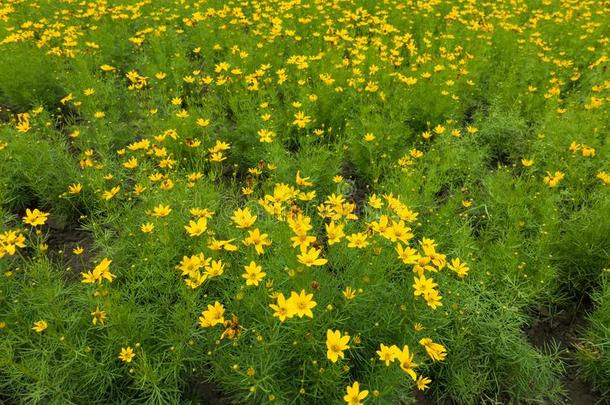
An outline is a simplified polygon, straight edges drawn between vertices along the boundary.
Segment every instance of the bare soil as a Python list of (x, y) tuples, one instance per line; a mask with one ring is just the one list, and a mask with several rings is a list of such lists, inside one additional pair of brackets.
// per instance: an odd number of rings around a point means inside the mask
[(591, 385), (578, 375), (578, 367), (575, 355), (577, 345), (579, 338), (586, 326), (587, 322), (586, 316), (592, 305), (586, 293), (581, 300), (551, 313), (546, 309), (540, 309), (537, 317), (525, 331), (528, 340), (534, 347), (544, 350), (544, 347), (552, 343), (558, 344), (566, 366), (563, 378), (563, 384), (566, 391), (565, 403), (573, 405), (596, 405), (609, 404), (608, 400), (603, 398), (592, 389)]

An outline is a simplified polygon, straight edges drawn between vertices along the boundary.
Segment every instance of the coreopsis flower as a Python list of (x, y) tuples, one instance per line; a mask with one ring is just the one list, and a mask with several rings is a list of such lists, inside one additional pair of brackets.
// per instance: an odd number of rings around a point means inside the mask
[(161, 204), (153, 208), (153, 212), (152, 215), (156, 217), (164, 217), (168, 216), (171, 212), (172, 210), (169, 205), (163, 205)]
[(290, 309), (288, 305), (287, 301), (282, 293), (278, 293), (276, 296), (276, 304), (270, 304), (269, 307), (274, 310), (273, 316), (278, 318), (282, 323), (288, 318), (294, 315), (290, 313)]
[(421, 258), (421, 256), (417, 250), (408, 246), (405, 248), (398, 242), (395, 249), (403, 263), (409, 265), (414, 265), (418, 264), (418, 263)]
[(398, 354), (400, 350), (396, 345), (388, 346), (383, 345), (385, 344), (380, 344), (380, 349), (376, 352), (380, 360), (384, 362), (386, 366), (389, 366), (392, 362), (398, 358)]
[(217, 277), (223, 274), (224, 270), (224, 263), (220, 260), (213, 260), (210, 264), (205, 266), (205, 275), (210, 278)]
[(438, 307), (442, 306), (441, 299), (442, 301), (442, 297), (440, 294), (438, 290), (434, 289), (428, 292), (428, 294), (424, 295), (424, 299), (425, 299), (427, 305), (433, 309), (435, 309)]
[(292, 290), (290, 298), (287, 300), (288, 312), (289, 314), (293, 314), (301, 318), (304, 316), (311, 318), (313, 318), (313, 314), (312, 309), (318, 305), (313, 299), (313, 294), (306, 294), (305, 290), (301, 290), (298, 294)]
[(581, 153), (583, 157), (594, 157), (596, 154), (596, 150), (593, 148), (583, 144), (584, 145), (579, 145), (580, 147)]
[(80, 272), (83, 278), (82, 283), (90, 284), (95, 283), (101, 283), (104, 279), (112, 282), (116, 276), (110, 272), (110, 265), (113, 261), (106, 258), (104, 258), (93, 270), (86, 273)]
[(300, 170), (298, 170), (296, 174), (296, 179), (295, 181), (298, 186), (307, 187), (313, 186), (313, 184), (310, 180), (310, 177), (301, 177), (300, 172)]
[(565, 174), (564, 173), (560, 171), (556, 171), (553, 175), (549, 172), (547, 172), (547, 174), (544, 178), (544, 183), (548, 185), (551, 189), (552, 188), (556, 187), (565, 176)]
[(356, 380), (351, 386), (347, 386), (346, 390), (347, 394), (344, 397), (344, 401), (349, 405), (362, 405), (363, 401), (368, 396), (369, 392), (368, 390), (359, 391), (361, 390), (359, 384)]
[(248, 231), (249, 234), (250, 235), (243, 240), (243, 244), (247, 246), (254, 246), (257, 254), (262, 255), (264, 252), (265, 247), (270, 246), (272, 243), (270, 239), (268, 238), (268, 234), (265, 233), (261, 233), (259, 229), (256, 228)]
[(82, 185), (79, 183), (72, 183), (68, 188), (68, 192), (71, 194), (77, 194), (81, 192), (82, 190)]
[(608, 173), (604, 171), (601, 171), (597, 173), (596, 178), (597, 178), (602, 181), (604, 185), (606, 185), (610, 184), (610, 173)]
[(251, 285), (258, 286), (260, 282), (264, 277), (266, 273), (262, 271), (262, 266), (258, 265), (252, 260), (248, 266), (244, 266), (246, 272), (242, 274), (242, 278), (246, 279), (246, 285)]
[(312, 243), (316, 241), (316, 237), (305, 233), (299, 233), (292, 237), (291, 236), (292, 246), (293, 247), (306, 248), (310, 246)]
[(304, 128), (308, 125), (307, 124), (311, 122), (311, 117), (307, 116), (304, 112), (301, 111), (294, 114), (295, 121), (294, 119), (293, 124), (300, 128)]
[(237, 251), (238, 247), (235, 245), (231, 243), (234, 239), (226, 240), (217, 240), (213, 238), (208, 242), (208, 248), (212, 250), (219, 251), (217, 250), (233, 251)]
[(223, 305), (217, 301), (215, 301), (214, 305), (208, 304), (207, 310), (202, 311), (202, 315), (198, 318), (199, 326), (203, 328), (212, 327), (218, 324), (221, 324), (225, 322), (224, 315), (225, 309)]
[(48, 324), (47, 321), (43, 320), (39, 320), (39, 321), (34, 322), (34, 326), (31, 329), (38, 333), (42, 333), (43, 332), (48, 328)]
[(42, 212), (37, 209), (31, 210), (26, 208), (26, 214), (23, 218), (23, 222), (33, 227), (37, 227), (37, 226), (45, 224), (49, 215), (49, 213)]
[(414, 292), (414, 296), (425, 296), (431, 292), (434, 288), (438, 286), (432, 278), (426, 278), (425, 275), (421, 275), (418, 277), (414, 277), (415, 284), (413, 284)]
[(274, 140), (276, 135), (275, 132), (265, 129), (260, 129), (257, 133), (259, 136), (259, 141), (262, 143), (272, 143)]
[(530, 159), (524, 159), (526, 158), (522, 159), (521, 158), (521, 163), (525, 168), (530, 167), (535, 163), (534, 160)]
[(152, 233), (155, 227), (153, 223), (148, 222), (143, 224), (140, 227), (141, 232), (145, 233)]
[(83, 254), (85, 250), (82, 246), (76, 246), (72, 251), (74, 255), (78, 255), (76, 256)]
[(7, 253), (10, 257), (15, 254), (18, 248), (25, 248), (25, 237), (18, 231), (9, 230), (0, 234), (0, 258), (4, 257)]
[(117, 195), (120, 190), (120, 186), (115, 186), (110, 190), (104, 191), (101, 198), (107, 201), (113, 198)]
[(22, 114), (18, 114), (18, 121), (16, 125), (16, 129), (21, 133), (25, 133), (29, 131), (31, 127), (30, 126), (30, 119), (29, 121), (30, 115), (27, 113), (20, 113)]
[(99, 309), (99, 307), (95, 307), (97, 308), (92, 312), (91, 313), (92, 318), (92, 322), (93, 326), (98, 324), (103, 325), (106, 318), (106, 312), (102, 310)]
[(455, 258), (451, 262), (447, 267), (451, 270), (455, 272), (460, 278), (462, 278), (468, 274), (469, 268), (466, 263), (461, 262), (459, 258)]
[(330, 246), (341, 241), (341, 239), (346, 235), (343, 231), (344, 225), (342, 224), (337, 224), (333, 221), (329, 222), (331, 223), (325, 224), (325, 228), (327, 236), (327, 241)]
[(401, 369), (406, 373), (416, 382), (417, 376), (414, 370), (418, 365), (413, 361), (414, 355), (409, 351), (409, 347), (406, 345), (404, 345), (402, 350), (397, 350), (397, 358), (399, 362)]
[(225, 329), (221, 335), (220, 339), (228, 338), (229, 339), (233, 339), (239, 336), (241, 333), (237, 316), (233, 313), (232, 319), (224, 321), (224, 325)]
[(138, 167), (138, 162), (137, 158), (133, 157), (131, 157), (127, 162), (123, 163), (123, 166), (128, 169), (134, 169)]
[(419, 342), (425, 349), (430, 358), (434, 361), (441, 361), (445, 360), (447, 354), (446, 349), (443, 345), (434, 342), (429, 338), (422, 338)]
[(345, 299), (349, 300), (353, 300), (355, 298), (356, 294), (354, 290), (350, 287), (346, 287), (342, 292), (343, 295)]
[(346, 332), (343, 336), (339, 330), (333, 331), (329, 329), (327, 331), (326, 345), (327, 349), (327, 358), (333, 363), (337, 362), (339, 358), (344, 358), (344, 351), (350, 348), (349, 344), (350, 337)]
[(184, 227), (189, 235), (189, 236), (193, 237), (202, 235), (207, 229), (207, 219), (204, 217), (200, 217), (195, 221), (191, 220), (188, 225), (184, 226)]
[(195, 123), (200, 127), (203, 128), (208, 127), (210, 123), (210, 119), (198, 118)]
[(376, 209), (380, 209), (383, 205), (381, 198), (380, 198), (375, 194), (371, 194), (373, 195), (369, 196), (368, 201), (369, 206)]
[(426, 377), (420, 375), (417, 380), (416, 383), (418, 390), (423, 391), (428, 388), (428, 386), (432, 381), (430, 378)]
[(136, 355), (134, 351), (131, 347), (127, 346), (129, 347), (123, 348), (122, 347), (118, 357), (122, 362), (127, 363), (131, 363)]
[(243, 209), (238, 209), (233, 212), (233, 216), (231, 218), (238, 228), (248, 228), (254, 224), (258, 216), (251, 214), (250, 209), (247, 207)]
[(318, 249), (312, 247), (308, 248), (302, 246), (300, 250), (301, 250), (301, 254), (297, 255), (298, 261), (308, 267), (315, 266), (322, 266), (328, 262), (328, 260), (320, 257), (321, 251)]
[(360, 233), (354, 233), (346, 237), (349, 242), (347, 246), (351, 248), (356, 248), (360, 249), (364, 248), (370, 244), (367, 239), (367, 235), (363, 232), (358, 232)]

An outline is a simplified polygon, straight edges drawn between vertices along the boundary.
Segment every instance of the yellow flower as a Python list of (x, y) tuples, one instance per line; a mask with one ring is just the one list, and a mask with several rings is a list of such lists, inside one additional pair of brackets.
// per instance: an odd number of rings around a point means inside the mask
[(459, 258), (455, 258), (451, 262), (447, 267), (451, 270), (455, 272), (460, 278), (462, 278), (468, 274), (469, 268), (466, 263), (461, 262)]
[(604, 185), (606, 185), (610, 184), (610, 174), (604, 171), (601, 171), (597, 173), (596, 178), (597, 178), (602, 181)]
[(31, 210), (26, 208), (26, 214), (23, 218), (23, 222), (30, 225), (34, 227), (45, 224), (49, 215), (49, 213), (42, 212), (37, 209)]
[(234, 211), (233, 215), (231, 218), (238, 228), (247, 228), (251, 226), (256, 222), (257, 216), (251, 214), (250, 209), (247, 207), (243, 209), (238, 209)]
[(276, 296), (277, 304), (269, 304), (270, 308), (274, 310), (273, 316), (278, 318), (282, 322), (284, 322), (286, 318), (293, 317), (291, 316), (295, 315), (290, 313), (290, 309), (284, 296), (281, 292)]
[(204, 217), (200, 217), (195, 221), (191, 220), (188, 225), (184, 226), (184, 227), (189, 235), (189, 236), (193, 237), (202, 235), (207, 229), (207, 219)]
[(149, 222), (147, 223), (145, 223), (140, 226), (141, 232), (146, 233), (152, 233), (154, 229), (154, 224)]
[(419, 365), (415, 363), (414, 364), (413, 359), (414, 355), (410, 353), (408, 345), (404, 345), (402, 350), (397, 350), (397, 358), (400, 364), (400, 368), (410, 376), (415, 381), (417, 377), (414, 369)]
[(300, 128), (305, 128), (310, 121), (311, 123), (311, 118), (301, 111), (302, 112), (297, 112), (294, 116), (295, 120), (293, 121), (293, 125), (295, 125), (299, 127)]
[(161, 204), (153, 208), (153, 212), (152, 215), (156, 217), (164, 217), (168, 216), (171, 212), (172, 210), (169, 205), (163, 205)]
[(394, 345), (388, 347), (383, 344), (380, 344), (380, 349), (376, 352), (378, 355), (380, 360), (384, 362), (387, 367), (395, 360), (396, 360), (400, 351), (398, 347)]
[(82, 283), (91, 284), (96, 282), (101, 284), (101, 282), (105, 279), (111, 283), (116, 276), (110, 272), (109, 268), (112, 261), (106, 258), (104, 258), (93, 270), (86, 273), (80, 272), (83, 278)]
[(22, 114), (18, 114), (18, 122), (16, 126), (17, 130), (21, 133), (25, 133), (29, 131), (30, 127), (30, 123), (29, 119), (30, 115), (27, 113), (20, 113)]
[(32, 330), (36, 331), (37, 333), (41, 333), (47, 329), (48, 327), (48, 323), (44, 320), (40, 320), (36, 322), (35, 322), (33, 328), (32, 326)]
[(314, 184), (310, 181), (310, 177), (301, 177), (300, 172), (300, 170), (298, 170), (296, 174), (296, 184), (300, 186), (307, 187), (309, 187), (313, 185)]
[(289, 309), (289, 314), (293, 314), (301, 318), (304, 316), (311, 318), (313, 318), (313, 314), (312, 310), (317, 304), (313, 299), (313, 294), (306, 294), (305, 290), (300, 290), (302, 291), (298, 294), (292, 290), (290, 298), (287, 301), (287, 305)]
[(0, 259), (7, 254), (11, 256), (15, 254), (18, 248), (25, 248), (25, 238), (22, 234), (17, 231), (8, 230), (0, 234)]
[(275, 132), (265, 129), (260, 129), (257, 133), (259, 136), (259, 141), (262, 143), (272, 143), (274, 140), (276, 135)]
[(211, 327), (225, 322), (224, 315), (225, 309), (223, 305), (217, 301), (215, 301), (214, 305), (208, 304), (207, 310), (203, 311), (201, 316), (199, 318), (199, 324), (201, 328)]
[(329, 224), (325, 224), (325, 226), (327, 237), (328, 245), (332, 245), (341, 241), (341, 239), (346, 235), (343, 231), (344, 225), (342, 224), (336, 224), (332, 220)]
[(122, 362), (127, 363), (131, 363), (136, 354), (135, 354), (134, 350), (130, 347), (125, 347), (127, 348), (122, 348), (118, 357)]
[(105, 318), (106, 320), (106, 312), (99, 309), (99, 307), (96, 307), (95, 311), (91, 312), (92, 320), (92, 325), (97, 325), (98, 321), (102, 326), (104, 323)]
[(342, 336), (341, 332), (339, 330), (333, 331), (329, 329), (327, 331), (326, 345), (327, 349), (327, 358), (333, 362), (333, 363), (337, 362), (339, 358), (344, 358), (344, 351), (350, 348), (349, 344), (350, 337), (347, 333)]
[(351, 386), (347, 386), (346, 390), (347, 394), (344, 397), (344, 399), (348, 405), (361, 405), (363, 400), (368, 396), (369, 391), (367, 390), (360, 391), (359, 383), (356, 380)]
[(383, 206), (383, 203), (381, 199), (375, 194), (374, 194), (370, 196), (368, 200), (368, 203), (372, 208), (379, 209)]
[(560, 171), (556, 171), (553, 175), (549, 172), (547, 172), (547, 174), (544, 178), (544, 183), (548, 185), (551, 189), (552, 188), (556, 187), (559, 183), (565, 176), (565, 174)]
[(106, 191), (104, 191), (102, 195), (102, 199), (107, 200), (107, 201), (113, 198), (120, 190), (120, 186), (116, 186), (111, 189), (112, 190)]
[(210, 123), (210, 121), (209, 119), (199, 118), (196, 121), (196, 125), (203, 128), (207, 127)]
[(315, 266), (321, 266), (327, 263), (329, 261), (323, 258), (319, 258), (321, 251), (315, 248), (307, 248), (301, 245), (301, 254), (297, 255), (298, 261), (308, 267)]
[(523, 166), (524, 167), (530, 167), (535, 163), (534, 160), (530, 159), (524, 159), (526, 158), (522, 159), (521, 158), (521, 162)]
[(133, 169), (137, 168), (138, 164), (138, 160), (134, 157), (131, 157), (127, 162), (123, 163), (123, 166), (128, 169)]
[(346, 237), (349, 242), (347, 246), (351, 248), (357, 248), (361, 249), (369, 245), (369, 243), (367, 240), (367, 236), (364, 232), (360, 232), (358, 233), (354, 233)]
[(246, 279), (246, 285), (251, 285), (258, 286), (260, 282), (264, 277), (266, 273), (262, 271), (262, 266), (258, 265), (252, 260), (248, 266), (244, 266), (246, 272), (242, 274), (242, 278)]
[(71, 194), (76, 194), (80, 193), (82, 189), (82, 185), (79, 183), (72, 183), (68, 188), (68, 192)]
[(441, 361), (445, 360), (446, 356), (446, 350), (444, 346), (440, 344), (434, 342), (429, 338), (422, 338), (419, 342), (420, 345), (424, 346), (425, 349), (430, 358), (434, 361)]
[(77, 255), (81, 255), (86, 250), (81, 246), (77, 246), (72, 250), (73, 254)]
[(355, 291), (350, 287), (346, 287), (342, 292), (342, 293), (345, 298), (345, 299), (350, 300), (354, 299), (356, 295)]
[(268, 238), (268, 234), (264, 233), (260, 233), (259, 229), (255, 228), (254, 230), (248, 230), (249, 236), (244, 239), (243, 243), (247, 246), (254, 246), (257, 253), (260, 255), (264, 253), (264, 248), (272, 244), (271, 240)]
[(420, 375), (417, 380), (416, 383), (418, 390), (422, 391), (428, 388), (428, 385), (433, 381), (427, 377), (422, 376)]

